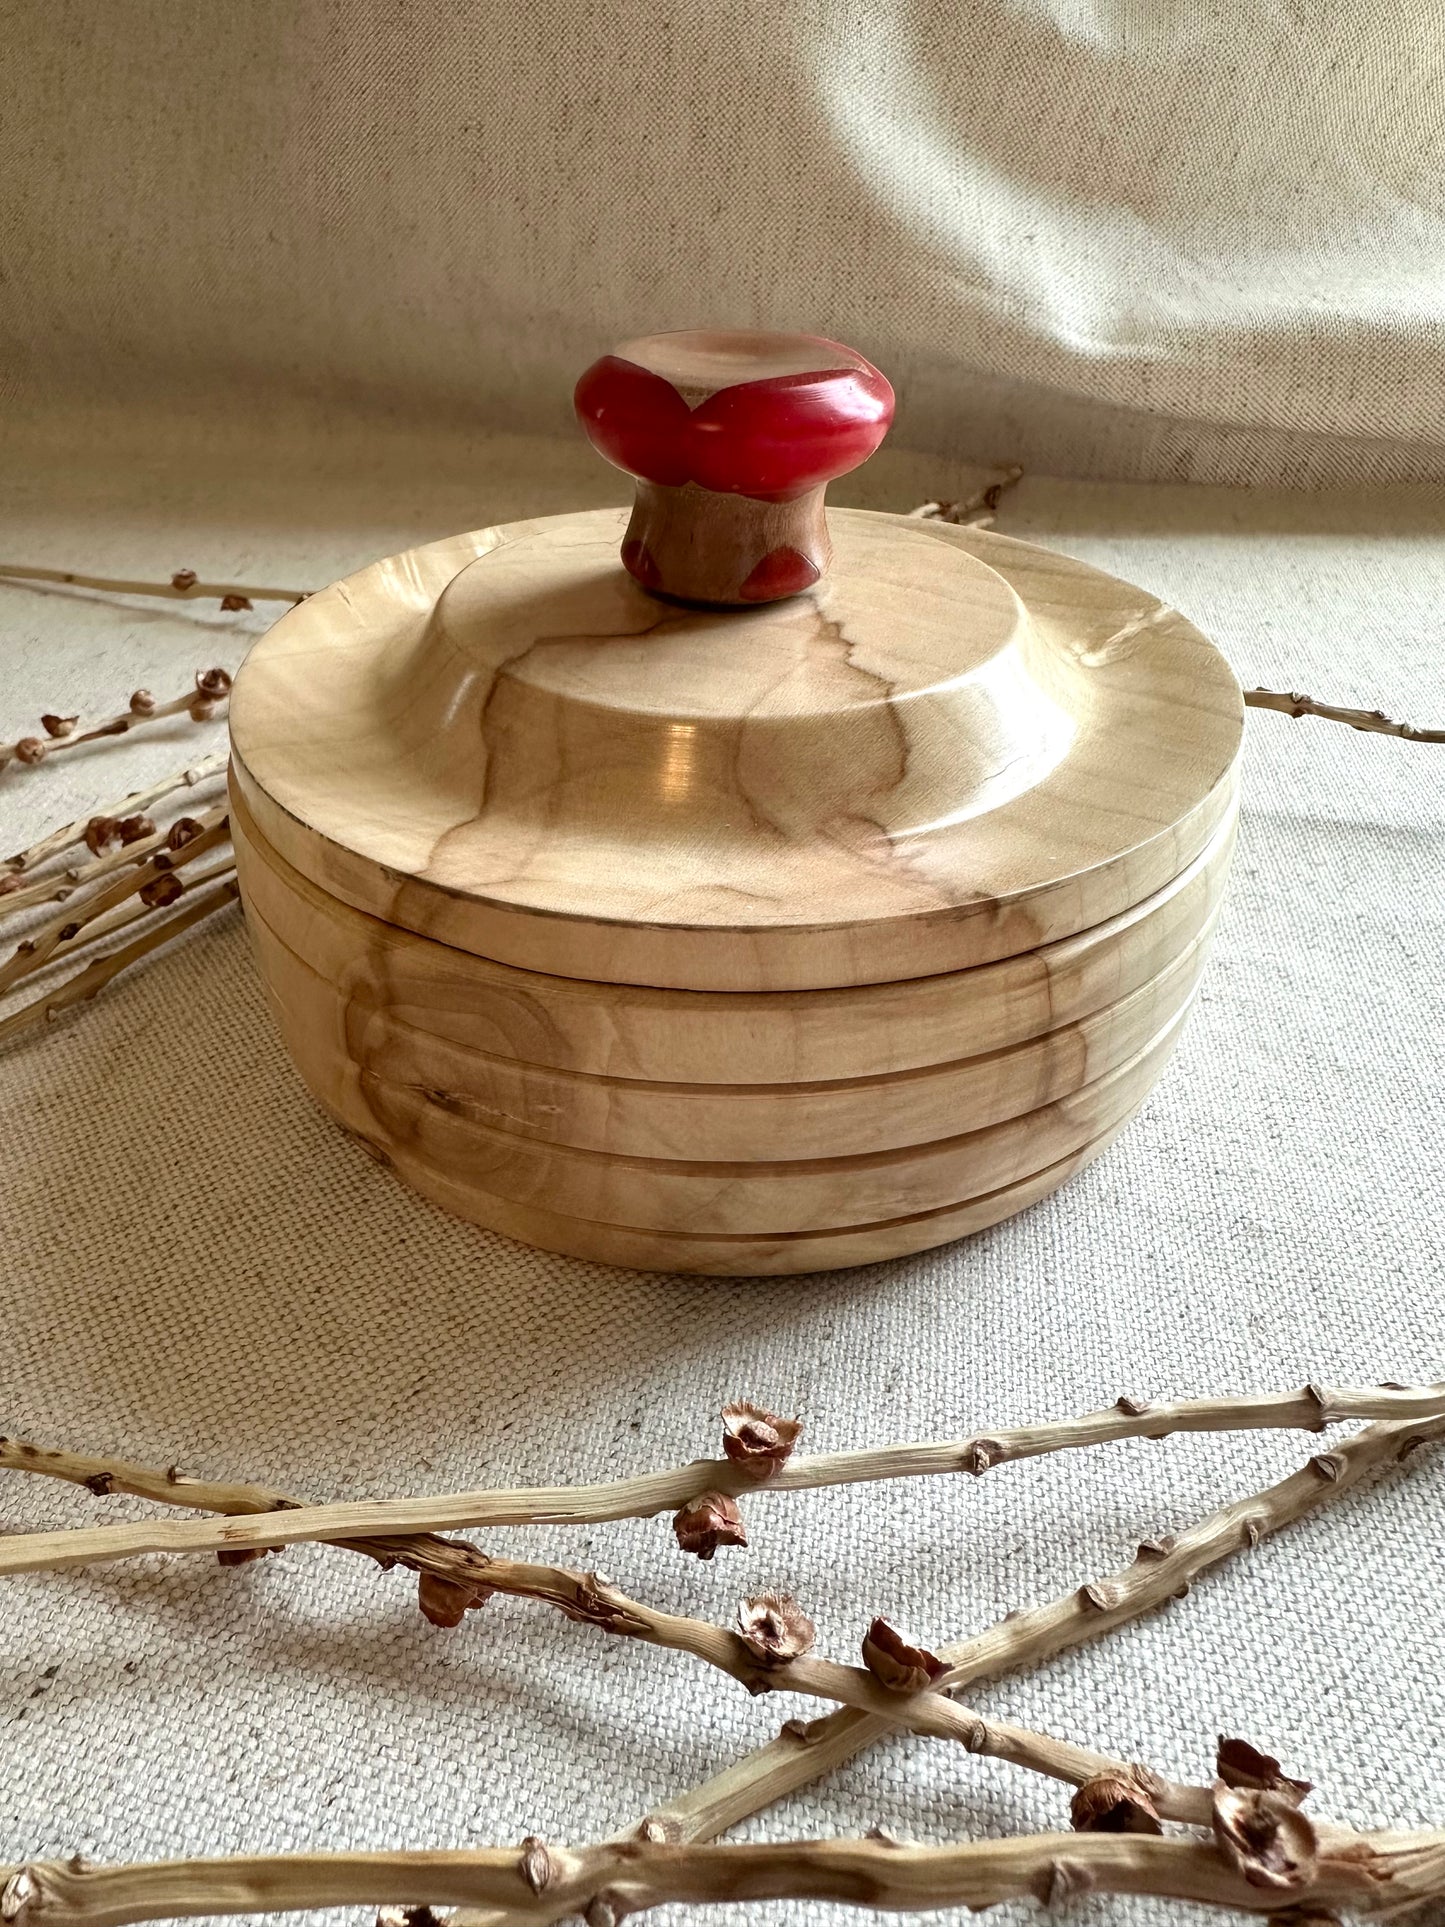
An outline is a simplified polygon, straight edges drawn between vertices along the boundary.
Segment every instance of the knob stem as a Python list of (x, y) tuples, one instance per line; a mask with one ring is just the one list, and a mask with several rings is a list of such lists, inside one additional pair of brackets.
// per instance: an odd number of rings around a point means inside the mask
[(746, 605), (774, 601), (809, 589), (820, 579), (832, 560), (821, 485), (785, 503), (708, 491), (692, 483), (676, 488), (638, 480), (633, 510), (621, 550), (624, 566), (643, 587), (656, 593), (713, 604)]

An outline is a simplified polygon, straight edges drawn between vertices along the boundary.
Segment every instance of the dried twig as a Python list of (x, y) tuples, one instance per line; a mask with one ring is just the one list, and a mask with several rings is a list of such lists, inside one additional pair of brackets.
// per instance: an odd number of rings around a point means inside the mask
[(123, 970), (168, 943), (214, 912), (221, 910), (238, 897), (239, 889), (234, 877), (157, 925), (150, 926), (143, 934), (122, 947), (94, 960), (72, 978), (0, 1020), (0, 1045), (34, 1026), (46, 1023), (73, 1006), (93, 998)]
[(94, 944), (107, 940), (136, 923), (155, 915), (159, 909), (168, 908), (184, 894), (194, 895), (212, 884), (235, 875), (234, 856), (227, 851), (214, 863), (183, 879), (178, 875), (174, 877), (174, 888), (164, 896), (147, 900), (144, 892), (115, 909), (70, 926), (71, 932), (46, 961), (47, 965), (56, 965)]
[(1023, 467), (1015, 465), (1007, 469), (1000, 478), (960, 501), (931, 500), (909, 512), (911, 519), (934, 519), (955, 525), (978, 527), (990, 526), (1001, 496), (1016, 486), (1024, 475)]
[[(1161, 1817), (1208, 1824), (1209, 1788), (1183, 1785), (1068, 1742), (978, 1715), (934, 1691), (890, 1692), (870, 1671), (808, 1656), (812, 1630), (797, 1659), (769, 1663), (737, 1632), (699, 1620), (661, 1612), (625, 1595), (601, 1575), (493, 1557), (463, 1542), (426, 1535), (338, 1542), (386, 1567), (398, 1563), (441, 1582), (443, 1590), (430, 1606), (424, 1584), (423, 1607), (431, 1617), (452, 1606), (443, 1623), (458, 1624), (465, 1610), (496, 1593), (533, 1599), (555, 1607), (571, 1620), (690, 1655), (741, 1682), (750, 1692), (786, 1691), (857, 1707), (910, 1730), (962, 1743), (971, 1752), (997, 1757), (1078, 1787), (1101, 1777), (1136, 1778)], [(193, 1481), (173, 1469), (164, 1471), (123, 1461), (47, 1450), (22, 1440), (0, 1439), (0, 1467), (58, 1478), (100, 1494), (123, 1492), (186, 1507), (242, 1516), (297, 1508), (303, 1502), (271, 1488)]]
[(307, 1507), (276, 1517), (231, 1521), (155, 1521), (54, 1534), (22, 1535), (0, 1540), (0, 1572), (79, 1565), (151, 1552), (207, 1551), (512, 1524), (588, 1524), (671, 1511), (708, 1492), (750, 1494), (945, 1473), (981, 1473), (1003, 1462), (1130, 1437), (1161, 1438), (1173, 1432), (1292, 1428), (1318, 1431), (1330, 1423), (1352, 1418), (1431, 1419), (1445, 1415), (1445, 1385), (1422, 1388), (1307, 1388), (1297, 1393), (1153, 1404), (1127, 1398), (1107, 1410), (1064, 1421), (979, 1435), (963, 1441), (889, 1446), (789, 1460), (761, 1484), (751, 1469), (726, 1458), (595, 1485), (483, 1490), (389, 1501), (358, 1501)]
[[(196, 787), (225, 772), (227, 761), (226, 752), (218, 752), (200, 760), (191, 767), (164, 778), (87, 817), (74, 820), (49, 833), (38, 842), (0, 861), (0, 882), (6, 875), (30, 871), (47, 860), (86, 840), (88, 828), (98, 819), (118, 822), (144, 812), (153, 804), (182, 789)], [(0, 901), (0, 911), (10, 906)]]
[(1216, 1840), (1158, 1839), (1122, 1834), (1054, 1834), (926, 1848), (882, 1839), (802, 1841), (763, 1845), (701, 1846), (631, 1840), (572, 1850), (529, 1838), (516, 1847), (481, 1851), (297, 1854), (105, 1867), (44, 1861), (6, 1871), (0, 1911), (7, 1927), (119, 1927), (146, 1920), (361, 1905), (486, 1904), (520, 1926), (580, 1913), (590, 1927), (614, 1927), (624, 1916), (670, 1902), (710, 1903), (810, 1897), (903, 1912), (958, 1906), (980, 1909), (1017, 1897), (1057, 1906), (1090, 1892), (1153, 1895), (1264, 1914), (1341, 1907), (1365, 1914), (1397, 1910), (1445, 1895), (1445, 1828), (1407, 1833), (1341, 1833), (1320, 1842), (1311, 1864), (1273, 1885), (1262, 1884)]
[(124, 818), (92, 817), (85, 826), (86, 841), (100, 852), (93, 859), (11, 892), (4, 886), (19, 879), (24, 873), (0, 876), (0, 921), (41, 902), (68, 901), (83, 885), (138, 864), (159, 852), (179, 848), (197, 824), (204, 828), (224, 813), (218, 805), (197, 818), (184, 817), (169, 825), (156, 828), (148, 818)]
[(0, 746), (0, 772), (13, 762), (33, 767), (53, 755), (101, 739), (121, 736), (140, 726), (184, 714), (197, 724), (211, 721), (223, 712), (233, 680), (224, 668), (214, 667), (196, 672), (194, 689), (165, 703), (158, 703), (148, 690), (138, 689), (132, 694), (126, 711), (86, 730), (78, 730), (78, 716), (45, 715), (42, 720), (45, 736), (26, 736), (13, 743)]
[(117, 594), (188, 600), (219, 598), (226, 609), (249, 609), (254, 601), (278, 601), (296, 603), (306, 599), (310, 591), (203, 582), (189, 569), (178, 570), (167, 583), (105, 577), (20, 564), (0, 564), (0, 578), (17, 582), (52, 583)]
[[(1340, 1496), (1378, 1467), (1406, 1459), (1420, 1441), (1445, 1436), (1445, 1419), (1421, 1425), (1403, 1422), (1373, 1425), (1279, 1484), (1220, 1509), (1168, 1543), (1155, 1541), (1129, 1568), (1030, 1611), (1012, 1614), (984, 1631), (938, 1649), (949, 1668), (936, 1683), (936, 1690), (958, 1691), (1092, 1641), (1174, 1597), (1207, 1570), (1253, 1547), (1260, 1539)], [(849, 1707), (807, 1724), (789, 1721), (778, 1736), (681, 1797), (651, 1811), (620, 1837), (678, 1841), (709, 1840), (843, 1765), (896, 1729), (894, 1722)], [(495, 1913), (457, 1914), (451, 1927), (503, 1927)]]
[(1421, 729), (1411, 724), (1394, 721), (1381, 710), (1366, 710), (1321, 703), (1302, 693), (1287, 693), (1258, 688), (1244, 692), (1244, 703), (1250, 707), (1273, 710), (1298, 719), (1308, 716), (1341, 723), (1360, 731), (1389, 735), (1425, 743), (1445, 743), (1445, 729)]
[(0, 995), (9, 990), (15, 983), (45, 966), (58, 952), (86, 940), (95, 923), (133, 896), (141, 896), (143, 907), (152, 911), (176, 900), (183, 887), (175, 872), (229, 838), (229, 816), (219, 807), (203, 815), (187, 838), (156, 850), (154, 854), (22, 940), (10, 958), (0, 966)]

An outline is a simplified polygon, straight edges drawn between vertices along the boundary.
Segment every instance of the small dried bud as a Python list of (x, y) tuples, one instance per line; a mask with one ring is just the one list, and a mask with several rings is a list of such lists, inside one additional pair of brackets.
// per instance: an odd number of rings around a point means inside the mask
[(151, 716), (157, 708), (157, 700), (149, 689), (139, 688), (131, 693), (129, 700), (129, 709), (132, 714), (138, 716)]
[(188, 715), (193, 722), (202, 723), (212, 720), (219, 712), (220, 705), (218, 701), (198, 694), (191, 698), (188, 704)]
[(786, 1419), (748, 1403), (732, 1403), (722, 1408), (723, 1449), (727, 1458), (738, 1465), (749, 1478), (761, 1481), (771, 1476), (790, 1457), (802, 1429), (800, 1421)]
[(166, 848), (173, 852), (180, 850), (202, 832), (203, 826), (195, 817), (184, 816), (180, 818), (171, 826), (166, 838)]
[(249, 598), (239, 593), (229, 592), (221, 598), (220, 607), (223, 612), (248, 611), (254, 607)]
[(587, 1927), (616, 1927), (620, 1917), (618, 1909), (611, 1898), (605, 1894), (598, 1894), (584, 1910), (583, 1917)]
[(62, 716), (51, 713), (41, 715), (42, 725), (51, 738), (59, 739), (67, 737), (72, 734), (78, 723), (79, 715)]
[(104, 816), (94, 816), (87, 822), (84, 834), (85, 845), (93, 855), (101, 855), (111, 848), (118, 846), (120, 842), (120, 826), (118, 818)]
[(155, 833), (156, 826), (152, 818), (145, 814), (135, 814), (118, 820), (117, 831), (122, 845), (128, 845)]
[(22, 872), (11, 872), (0, 875), (0, 896), (11, 894), (27, 887), (28, 879)]
[(1252, 1886), (1288, 1892), (1310, 1884), (1318, 1865), (1318, 1840), (1312, 1823), (1291, 1799), (1276, 1791), (1235, 1790), (1219, 1781), (1214, 1788), (1212, 1821), (1216, 1842), (1226, 1860)]
[(1116, 1400), (1116, 1408), (1126, 1416), (1135, 1417), (1143, 1416), (1150, 1409), (1148, 1401), (1142, 1401), (1125, 1394)]
[(107, 1471), (100, 1471), (89, 1476), (81, 1482), (94, 1496), (107, 1496), (115, 1491), (115, 1476)]
[(1142, 1541), (1137, 1547), (1136, 1556), (1140, 1562), (1156, 1562), (1167, 1558), (1177, 1545), (1177, 1540), (1171, 1535), (1166, 1535), (1160, 1538)]
[(680, 1548), (704, 1560), (711, 1560), (720, 1545), (747, 1546), (748, 1540), (741, 1513), (735, 1500), (727, 1494), (711, 1492), (702, 1495), (679, 1510), (673, 1518), (673, 1529)]
[(545, 1842), (537, 1836), (529, 1835), (523, 1840), (519, 1864), (521, 1877), (534, 1895), (541, 1895), (554, 1877), (556, 1868)]
[(1313, 1783), (1284, 1776), (1280, 1760), (1257, 1749), (1243, 1739), (1220, 1735), (1217, 1740), (1216, 1775), (1229, 1788), (1275, 1791), (1300, 1804), (1313, 1789)]
[(188, 568), (184, 568), (175, 572), (171, 579), (171, 586), (182, 593), (189, 592), (196, 584), (198, 580), (196, 572)]
[(785, 1664), (807, 1653), (815, 1642), (815, 1626), (791, 1594), (767, 1593), (744, 1600), (738, 1610), (736, 1624), (738, 1636), (757, 1660), (765, 1666)]
[(1313, 1456), (1309, 1462), (1310, 1467), (1330, 1483), (1336, 1481), (1346, 1469), (1347, 1461), (1340, 1453), (1325, 1453)]
[(998, 1463), (1003, 1450), (998, 1442), (984, 1437), (967, 1442), (961, 1454), (961, 1468), (972, 1476), (980, 1476)]
[(210, 701), (217, 702), (224, 699), (231, 691), (232, 681), (230, 673), (220, 666), (196, 672), (195, 683), (197, 694)]
[(376, 1927), (444, 1927), (443, 1919), (429, 1906), (424, 1904), (416, 1907), (388, 1907), (380, 1909), (376, 1916)]
[(19, 740), (14, 747), (14, 754), (21, 763), (33, 766), (43, 761), (48, 752), (48, 746), (42, 738), (27, 737)]
[(224, 1567), (234, 1567), (267, 1557), (267, 1549), (263, 1547), (238, 1547), (218, 1550), (216, 1555), (218, 1563)]
[(185, 886), (181, 878), (173, 873), (162, 873), (143, 885), (139, 892), (140, 899), (149, 908), (165, 907), (177, 900), (183, 892)]
[(1076, 1831), (1160, 1835), (1163, 1831), (1156, 1809), (1139, 1784), (1130, 1777), (1102, 1774), (1082, 1784), (1073, 1797), (1070, 1810), (1071, 1824)]
[(418, 1606), (424, 1617), (438, 1627), (453, 1628), (459, 1625), (468, 1609), (481, 1604), (488, 1595), (486, 1589), (474, 1588), (426, 1570), (418, 1575)]
[(867, 1669), (887, 1690), (905, 1694), (924, 1690), (949, 1670), (945, 1661), (926, 1649), (909, 1643), (881, 1616), (872, 1621), (862, 1643), (862, 1658)]

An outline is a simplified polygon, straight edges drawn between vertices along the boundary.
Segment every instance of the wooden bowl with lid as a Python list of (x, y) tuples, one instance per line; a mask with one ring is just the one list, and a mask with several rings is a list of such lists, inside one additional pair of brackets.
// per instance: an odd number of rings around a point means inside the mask
[(859, 355), (815, 337), (681, 334), (623, 344), (578, 383), (578, 415), (604, 454), (639, 478), (634, 512), (584, 512), (492, 528), (389, 558), (306, 600), (257, 643), (236, 681), (231, 708), (233, 833), (253, 944), (285, 1045), (316, 1099), (419, 1191), (476, 1222), (549, 1249), (651, 1269), (738, 1274), (818, 1271), (919, 1250), (982, 1228), (1040, 1199), (1105, 1147), (1142, 1102), (1175, 1043), (1203, 967), (1232, 856), (1243, 699), (1228, 664), (1175, 610), (1081, 563), (983, 531), (822, 506), (825, 481), (867, 457), (887, 427), (892, 391)]

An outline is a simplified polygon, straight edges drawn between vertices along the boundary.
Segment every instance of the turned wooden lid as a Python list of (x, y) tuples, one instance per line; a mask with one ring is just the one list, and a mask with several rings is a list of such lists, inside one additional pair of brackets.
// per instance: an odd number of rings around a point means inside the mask
[(1101, 923), (1161, 887), (1196, 857), (1230, 807), (1242, 722), (1241, 693), (1225, 660), (1184, 618), (1145, 593), (1073, 560), (988, 533), (863, 512), (832, 511), (833, 569), (805, 593), (747, 608), (697, 608), (657, 597), (618, 564), (625, 513), (601, 510), (490, 529), (385, 560), (303, 602), (256, 645), (237, 679), (230, 712), (235, 776), (263, 836), (295, 869), (352, 906), (463, 950), (527, 968), (595, 980), (719, 990), (771, 990), (891, 981), (992, 961)]

